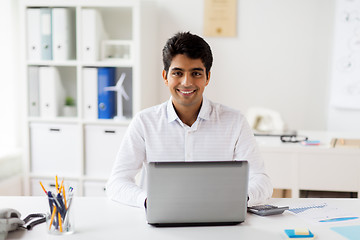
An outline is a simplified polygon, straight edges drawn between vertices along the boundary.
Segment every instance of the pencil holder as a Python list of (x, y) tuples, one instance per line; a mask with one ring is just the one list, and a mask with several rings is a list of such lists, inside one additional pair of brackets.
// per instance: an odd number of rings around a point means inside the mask
[(74, 232), (74, 215), (73, 202), (74, 198), (72, 195), (65, 197), (59, 194), (51, 196), (48, 196), (49, 207), (49, 211), (46, 217), (47, 229), (50, 234), (56, 234), (60, 235), (65, 234), (70, 234)]

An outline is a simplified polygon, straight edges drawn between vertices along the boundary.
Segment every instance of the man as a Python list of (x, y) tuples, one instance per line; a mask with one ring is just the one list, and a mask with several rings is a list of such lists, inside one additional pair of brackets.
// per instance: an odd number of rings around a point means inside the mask
[(134, 206), (144, 207), (146, 200), (145, 178), (143, 177), (139, 188), (135, 183), (135, 176), (146, 162), (159, 161), (202, 161), (247, 160), (249, 164), (249, 188), (248, 192), (249, 198), (248, 205), (261, 204), (272, 195), (272, 187), (269, 179), (264, 170), (264, 166), (252, 132), (245, 118), (240, 112), (219, 104), (213, 103), (203, 96), (204, 89), (209, 84), (211, 67), (213, 59), (210, 47), (202, 38), (188, 32), (178, 33), (167, 41), (163, 51), (163, 58), (164, 68), (162, 75), (165, 85), (169, 88), (171, 95), (170, 100), (162, 104), (143, 110), (134, 117), (124, 137), (111, 174), (106, 187), (108, 196), (113, 200)]

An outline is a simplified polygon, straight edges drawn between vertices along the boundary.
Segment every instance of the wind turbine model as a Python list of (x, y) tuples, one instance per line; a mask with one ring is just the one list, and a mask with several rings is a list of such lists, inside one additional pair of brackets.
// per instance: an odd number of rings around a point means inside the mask
[(125, 91), (124, 86), (123, 88), (123, 83), (125, 79), (126, 73), (122, 73), (116, 85), (114, 86), (106, 87), (105, 86), (104, 91), (113, 91), (117, 92), (117, 116), (113, 117), (115, 118), (113, 119), (122, 120), (126, 119), (123, 112), (123, 102), (122, 98), (124, 97), (124, 99), (128, 101), (129, 99), (129, 97)]

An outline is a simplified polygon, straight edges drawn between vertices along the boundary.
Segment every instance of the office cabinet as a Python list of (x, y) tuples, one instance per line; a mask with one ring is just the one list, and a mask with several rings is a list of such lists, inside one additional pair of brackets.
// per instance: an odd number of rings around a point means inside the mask
[(102, 181), (85, 181), (84, 184), (84, 196), (91, 197), (102, 197), (106, 196), (105, 188), (106, 182)]
[[(32, 187), (32, 180), (50, 179), (56, 175), (77, 183), (78, 194), (82, 195), (85, 181), (106, 181), (123, 135), (133, 116), (141, 110), (159, 103), (157, 100), (158, 64), (153, 57), (160, 55), (162, 49), (157, 49), (157, 37), (156, 3), (152, 1), (129, 0), (70, 0), (66, 1), (22, 0), (19, 5), (20, 9), (20, 20), (23, 43), (19, 52), (23, 52), (20, 70), (23, 81), (23, 100), (26, 107), (24, 127), (25, 151), (24, 158), (25, 174), (24, 189), (25, 194), (35, 193)], [(98, 100), (99, 90), (97, 70), (101, 68), (115, 68), (115, 84), (124, 75), (123, 83), (111, 91), (125, 90), (127, 97), (120, 95), (122, 101), (121, 108), (123, 112), (122, 117), (106, 119), (99, 119), (97, 110), (101, 108)]]
[(30, 123), (31, 147), (31, 171), (35, 174), (53, 175), (74, 176), (81, 174), (81, 159), (80, 130), (78, 126), (74, 124), (56, 124)]
[(126, 126), (118, 126), (110, 125), (106, 126), (86, 125), (85, 128), (85, 175), (91, 177), (98, 177), (107, 178), (110, 174), (111, 170), (122, 140), (127, 128)]

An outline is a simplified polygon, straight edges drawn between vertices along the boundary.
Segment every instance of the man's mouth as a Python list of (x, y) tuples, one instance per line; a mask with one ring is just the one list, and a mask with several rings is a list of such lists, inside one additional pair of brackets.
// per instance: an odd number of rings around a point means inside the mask
[(179, 92), (183, 95), (189, 95), (193, 94), (196, 90), (182, 90), (178, 89)]

